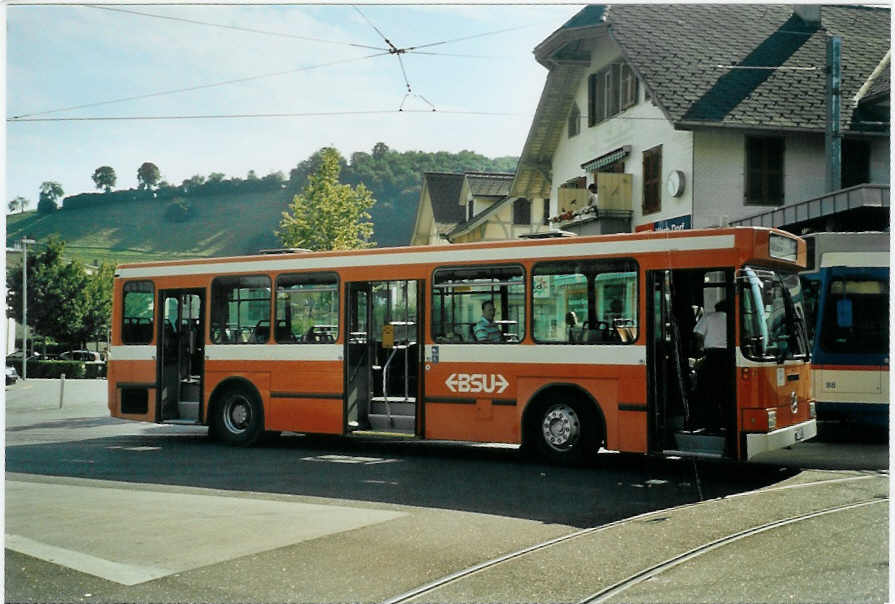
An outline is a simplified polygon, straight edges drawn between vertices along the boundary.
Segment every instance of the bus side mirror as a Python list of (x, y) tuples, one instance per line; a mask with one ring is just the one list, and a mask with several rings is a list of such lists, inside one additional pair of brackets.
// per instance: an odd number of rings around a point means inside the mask
[(853, 327), (853, 307), (851, 299), (842, 299), (837, 301), (836, 305), (837, 315), (837, 323), (839, 327), (848, 328)]

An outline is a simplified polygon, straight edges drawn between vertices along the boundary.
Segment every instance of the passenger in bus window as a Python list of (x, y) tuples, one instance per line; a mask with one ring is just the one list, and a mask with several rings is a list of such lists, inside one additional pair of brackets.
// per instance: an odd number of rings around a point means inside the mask
[(727, 367), (727, 337), (726, 300), (722, 299), (715, 304), (714, 311), (704, 313), (693, 329), (697, 342), (697, 348), (702, 350), (704, 357), (698, 365), (697, 372), (697, 387), (698, 399), (702, 402), (703, 422), (710, 428), (720, 427), (720, 409), (723, 401), (719, 400), (725, 392), (725, 379), (728, 374)]
[(474, 330), (475, 342), (498, 343), (502, 341), (501, 335), (498, 325), (494, 322), (495, 310), (493, 302), (489, 300), (482, 302), (482, 316), (476, 324)]
[(578, 323), (576, 312), (570, 310), (566, 314), (565, 320), (568, 330), (568, 336), (567, 341), (571, 343), (580, 341), (580, 334), (581, 330), (577, 327)]

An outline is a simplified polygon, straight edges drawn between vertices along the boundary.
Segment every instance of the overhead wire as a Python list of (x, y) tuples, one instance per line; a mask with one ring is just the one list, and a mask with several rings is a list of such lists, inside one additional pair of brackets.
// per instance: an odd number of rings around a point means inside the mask
[[(377, 115), (404, 113), (431, 113), (435, 112), (450, 115), (510, 116), (518, 117), (519, 113), (451, 110), (436, 110), (433, 105), (432, 110), (413, 110), (403, 109), (403, 102), (402, 108), (398, 109), (349, 111), (323, 112), (258, 113), (236, 114), (196, 114), (192, 115), (144, 116), (105, 116), (26, 118), (14, 120), (7, 120), (13, 123), (38, 122), (116, 121), (149, 120), (153, 121), (170, 120), (211, 119), (275, 118)], [(421, 95), (413, 94), (430, 105), (432, 104)]]
[(350, 42), (329, 40), (279, 32), (214, 23), (174, 16), (163, 15), (101, 5), (83, 4), (84, 7), (143, 16), (192, 24), (226, 29), (251, 33), (322, 43), (348, 46), (376, 50), (387, 50), (389, 49)]
[(38, 121), (36, 120), (26, 120), (25, 118), (72, 110), (99, 106), (172, 94), (216, 87), (266, 78), (290, 74), (368, 59), (389, 54), (388, 52), (381, 52), (370, 55), (348, 59), (344, 59), (310, 66), (240, 78), (176, 89), (155, 92), (90, 103), (16, 115), (7, 118), (7, 122), (28, 121)]
[[(250, 28), (213, 23), (197, 20), (100, 5), (83, 4), (82, 7), (92, 8), (211, 27), (324, 43), (344, 45), (382, 51), (374, 54), (288, 70), (268, 73), (187, 87), (154, 92), (119, 98), (14, 115), (7, 118), (6, 122), (67, 121), (110, 119), (131, 119), (127, 117), (119, 118), (102, 118), (28, 119), (39, 116), (68, 111), (199, 90), (234, 84), (306, 71), (393, 54), (398, 58), (407, 91), (398, 110), (403, 111), (404, 103), (410, 95), (416, 96), (435, 109), (434, 104), (424, 97), (413, 92), (401, 55), (410, 52), (422, 55), (479, 58), (494, 58), (481, 55), (469, 55), (420, 51), (420, 49), (503, 33), (534, 26), (533, 24), (487, 32), (405, 48), (398, 48), (384, 34), (360, 9), (353, 5), (354, 10), (381, 36), (388, 46), (384, 48), (349, 42), (342, 42)], [(141, 116), (133, 119), (165, 119), (157, 117)], [(185, 119), (181, 116), (172, 116), (171, 119)], [(272, 116), (278, 116), (282, 114), (266, 114)], [(245, 117), (254, 117), (251, 113)]]

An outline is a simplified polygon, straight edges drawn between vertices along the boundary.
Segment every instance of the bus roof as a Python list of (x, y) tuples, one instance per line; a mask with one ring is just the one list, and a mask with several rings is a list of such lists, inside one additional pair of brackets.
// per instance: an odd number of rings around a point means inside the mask
[[(738, 246), (755, 246), (761, 232), (766, 243), (771, 232), (786, 238), (799, 241), (797, 236), (773, 228), (745, 226), (737, 227), (675, 231), (650, 231), (631, 233), (539, 239), (521, 239), (501, 241), (329, 251), (200, 258), (123, 264), (118, 266), (116, 276), (122, 277), (153, 274), (152, 268), (188, 266), (198, 273), (215, 272), (217, 267), (228, 268), (223, 272), (236, 272), (233, 265), (247, 265), (251, 263), (253, 267), (275, 270), (284, 263), (299, 261), (303, 268), (335, 268), (339, 266), (356, 266), (388, 264), (387, 257), (394, 256), (394, 262), (404, 264), (482, 261), (509, 261), (527, 258), (541, 258), (573, 256), (577, 253), (619, 255), (668, 251), (690, 251), (731, 249)], [(800, 260), (804, 258), (804, 242), (798, 247)], [(781, 259), (781, 264), (794, 264)]]
[(868, 267), (888, 267), (890, 263), (890, 232), (822, 232), (807, 234), (803, 236), (808, 244), (808, 266), (810, 270), (835, 266)]

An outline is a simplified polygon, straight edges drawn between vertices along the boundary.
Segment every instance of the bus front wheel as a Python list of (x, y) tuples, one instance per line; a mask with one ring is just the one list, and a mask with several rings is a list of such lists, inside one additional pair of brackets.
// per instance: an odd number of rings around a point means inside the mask
[(256, 395), (243, 388), (234, 388), (225, 392), (216, 407), (213, 419), (213, 434), (220, 440), (228, 444), (240, 446), (248, 446), (256, 442), (263, 432), (263, 413), (261, 405)]
[(582, 463), (595, 448), (595, 437), (596, 423), (593, 414), (576, 399), (547, 401), (539, 406), (532, 428), (532, 435), (542, 456), (552, 463), (569, 464)]

